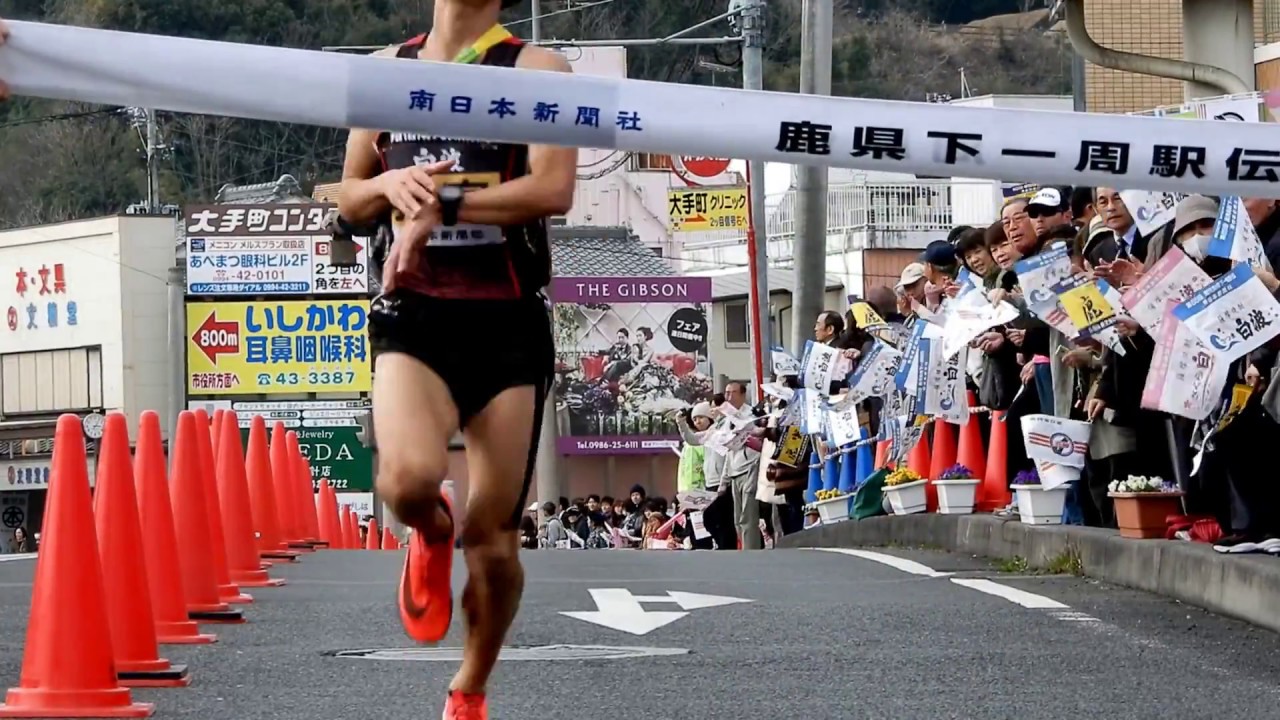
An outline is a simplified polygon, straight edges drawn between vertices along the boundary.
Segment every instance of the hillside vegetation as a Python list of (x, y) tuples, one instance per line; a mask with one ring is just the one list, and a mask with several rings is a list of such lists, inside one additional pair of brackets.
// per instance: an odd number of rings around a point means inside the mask
[[(836, 0), (833, 88), (837, 95), (922, 100), (931, 92), (960, 96), (961, 67), (974, 93), (1069, 93), (1070, 51), (1062, 37), (1037, 33), (961, 32), (957, 25), (995, 14), (1024, 10), (1043, 3), (1027, 0)], [(0, 227), (13, 227), (114, 213), (145, 197), (144, 134), (122, 109), (19, 99), (0, 109)], [(427, 29), (432, 6), (431, 0), (0, 0), (0, 16), (172, 35), (309, 48), (392, 43)], [(223, 185), (273, 181), (284, 173), (295, 175), (305, 186), (337, 178), (346, 132), (331, 129), (162, 113), (160, 119), (163, 144), (162, 201), (177, 204), (210, 200)], [(726, 0), (614, 0), (563, 13), (567, 0), (543, 0), (543, 35), (563, 39), (648, 38), (668, 35), (723, 12)], [(685, 83), (739, 85), (739, 76), (708, 71), (699, 61), (737, 67), (739, 50), (732, 46), (663, 46), (631, 49), (628, 60), (630, 77)], [(795, 91), (799, 82), (800, 0), (770, 0), (766, 76), (768, 89)], [(515, 32), (528, 35), (528, 5), (508, 12)], [(705, 29), (707, 35), (729, 34), (727, 23)]]

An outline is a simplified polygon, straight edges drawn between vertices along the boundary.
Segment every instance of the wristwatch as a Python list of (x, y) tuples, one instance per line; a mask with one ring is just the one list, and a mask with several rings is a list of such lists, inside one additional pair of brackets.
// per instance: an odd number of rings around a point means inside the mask
[(448, 227), (457, 225), (460, 211), (465, 192), (462, 187), (455, 185), (448, 185), (438, 189), (437, 196), (440, 203), (442, 225)]

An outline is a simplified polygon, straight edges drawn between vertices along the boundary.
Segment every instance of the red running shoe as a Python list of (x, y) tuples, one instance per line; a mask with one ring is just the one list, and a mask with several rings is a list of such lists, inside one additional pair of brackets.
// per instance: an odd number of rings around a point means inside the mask
[[(450, 628), (453, 606), (451, 576), (454, 547), (454, 530), (447, 541), (428, 543), (419, 531), (414, 530), (409, 538), (407, 555), (399, 586), (398, 602), (402, 623), (408, 636), (419, 643), (436, 643), (444, 638)], [(445, 511), (452, 517), (451, 502), (442, 495)]]
[(466, 694), (455, 690), (449, 692), (447, 698), (442, 720), (488, 720), (486, 696), (481, 694), (477, 695)]

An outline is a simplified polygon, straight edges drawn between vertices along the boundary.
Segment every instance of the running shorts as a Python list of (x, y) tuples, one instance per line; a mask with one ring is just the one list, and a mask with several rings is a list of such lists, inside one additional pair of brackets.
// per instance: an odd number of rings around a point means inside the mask
[(375, 358), (384, 353), (402, 353), (417, 359), (436, 373), (446, 384), (458, 411), (460, 428), (464, 429), (499, 394), (513, 387), (534, 386), (536, 399), (531, 420), (531, 441), (520, 493), (512, 513), (510, 529), (517, 528), (523, 513), (534, 471), (543, 414), (553, 376), (554, 348), (550, 316), (544, 300), (537, 296), (520, 300), (483, 300), (434, 298), (401, 288), (373, 299), (369, 319), (371, 346)]

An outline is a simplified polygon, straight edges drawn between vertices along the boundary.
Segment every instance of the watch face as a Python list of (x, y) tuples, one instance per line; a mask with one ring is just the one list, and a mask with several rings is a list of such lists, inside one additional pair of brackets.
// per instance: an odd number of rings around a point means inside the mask
[(442, 188), (438, 193), (440, 199), (450, 202), (454, 202), (459, 200), (463, 197), (464, 191), (461, 187), (454, 185), (449, 185)]

